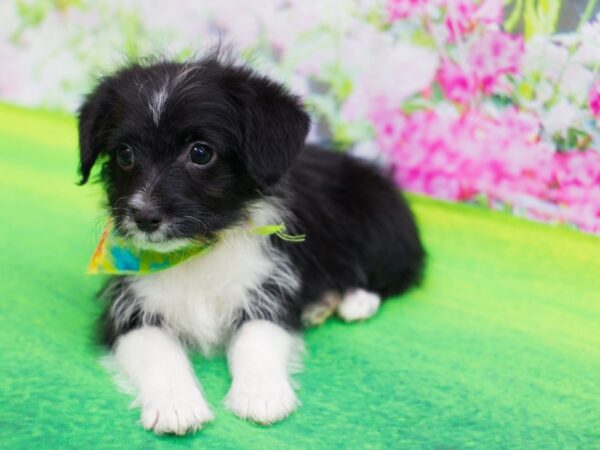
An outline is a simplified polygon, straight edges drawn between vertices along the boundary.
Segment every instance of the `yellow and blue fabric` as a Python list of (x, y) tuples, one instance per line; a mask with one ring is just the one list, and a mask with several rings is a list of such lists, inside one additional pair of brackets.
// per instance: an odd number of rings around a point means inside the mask
[[(130, 274), (143, 275), (167, 269), (183, 262), (195, 256), (208, 252), (218, 241), (218, 237), (210, 239), (201, 237), (187, 246), (170, 252), (162, 252), (133, 246), (131, 241), (120, 236), (115, 232), (112, 220), (109, 220), (102, 234), (88, 266), (88, 274), (98, 274), (125, 275)], [(305, 235), (290, 235), (285, 232), (285, 226), (281, 224), (269, 224), (269, 225), (250, 227), (249, 232), (261, 236), (275, 235), (284, 240), (292, 242), (301, 242), (305, 239)]]

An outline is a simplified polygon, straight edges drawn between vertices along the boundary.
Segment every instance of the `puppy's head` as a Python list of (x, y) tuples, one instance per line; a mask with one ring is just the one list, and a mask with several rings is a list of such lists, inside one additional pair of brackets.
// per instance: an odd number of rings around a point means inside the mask
[(201, 235), (208, 236), (242, 221), (247, 213), (247, 208), (280, 179), (302, 149), (310, 122), (296, 97), (289, 94), (282, 86), (254, 73), (251, 69), (220, 62), (217, 57), (202, 60), (185, 64), (161, 63), (146, 66), (134, 65), (104, 79), (87, 98), (79, 112), (80, 171), (82, 184), (88, 180), (92, 168), (98, 159), (103, 161), (100, 178), (106, 189), (109, 209), (119, 233), (136, 240), (139, 245), (169, 250)]

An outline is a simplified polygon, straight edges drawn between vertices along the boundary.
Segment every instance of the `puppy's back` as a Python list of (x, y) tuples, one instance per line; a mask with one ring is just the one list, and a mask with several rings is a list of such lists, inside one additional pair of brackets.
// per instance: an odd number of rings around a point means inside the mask
[(412, 215), (398, 188), (373, 165), (344, 154), (324, 150), (314, 146), (307, 146), (290, 170), (282, 186), (296, 222), (296, 229), (308, 236), (302, 245), (286, 245), (296, 263), (301, 269), (307, 298), (315, 298), (332, 289), (342, 292), (359, 287), (376, 292), (383, 296), (399, 294), (420, 281), (424, 263), (425, 253)]

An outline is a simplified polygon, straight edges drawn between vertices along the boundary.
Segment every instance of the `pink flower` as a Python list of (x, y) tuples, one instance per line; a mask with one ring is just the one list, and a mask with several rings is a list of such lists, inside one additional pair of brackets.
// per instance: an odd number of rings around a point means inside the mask
[(370, 117), (377, 130), (377, 137), (379, 146), (385, 148), (392, 148), (397, 145), (397, 143), (403, 139), (403, 134), (406, 128), (406, 116), (400, 111), (396, 109), (388, 108), (382, 105), (382, 107), (374, 111)]
[(573, 223), (583, 230), (593, 233), (600, 233), (600, 153), (593, 150), (582, 152), (577, 151), (565, 153), (554, 154), (551, 181), (549, 188), (548, 199), (561, 205), (561, 221)]
[(387, 4), (387, 9), (388, 17), (389, 21), (393, 21), (401, 19), (415, 15), (420, 13), (424, 10), (427, 5), (428, 1), (426, 0), (389, 0)]
[(600, 82), (599, 80), (592, 88), (589, 95), (589, 106), (590, 110), (594, 116), (598, 119), (600, 119)]
[(477, 80), (479, 89), (486, 94), (491, 94), (499, 84), (501, 77), (507, 74), (514, 74), (518, 72), (521, 60), (524, 50), (524, 44), (521, 36), (514, 36), (500, 31), (486, 32), (482, 38), (473, 42), (470, 47), (468, 56), (469, 64)]
[(600, 233), (600, 153), (593, 150), (557, 154), (552, 147), (539, 139), (541, 126), (537, 117), (510, 107), (493, 117), (477, 110), (468, 110), (459, 117), (447, 117), (433, 111), (420, 111), (407, 115), (397, 110), (382, 110), (370, 116), (376, 129), (378, 145), (388, 156), (393, 168), (396, 181), (408, 190), (447, 200), (467, 201), (484, 194), (491, 204), (511, 205), (531, 219), (572, 223), (588, 232)]
[(504, 8), (505, 0), (483, 0), (479, 2), (479, 5), (475, 14), (475, 18), (478, 22), (486, 25), (501, 24), (503, 20), (504, 14)]
[(465, 71), (455, 63), (449, 60), (444, 60), (442, 63), (438, 72), (438, 81), (445, 97), (455, 102), (466, 104), (475, 96), (477, 85), (476, 80), (473, 75)]
[(483, 26), (493, 24), (501, 24), (503, 16), (503, 0), (483, 0), (479, 1), (473, 0), (446, 0), (446, 13), (445, 24), (452, 40), (474, 31), (479, 26)]
[[(552, 171), (552, 186), (557, 189), (562, 187), (576, 185), (585, 186), (591, 190), (587, 191), (591, 194), (595, 186), (597, 186), (596, 190), (600, 193), (600, 154), (592, 150), (582, 152), (578, 151), (563, 153), (558, 153), (554, 155)], [(563, 197), (562, 200), (567, 200)]]
[(472, 43), (468, 48), (467, 62), (466, 67), (461, 67), (457, 64), (449, 60), (444, 60), (438, 73), (438, 81), (444, 94), (449, 99), (466, 105), (479, 92), (489, 95), (506, 89), (505, 76), (509, 74), (514, 74), (518, 72), (523, 51), (523, 42), (521, 38), (499, 31), (492, 31), (484, 34), (482, 38)]
[(471, 199), (478, 194), (486, 194), (488, 198), (509, 201), (515, 193), (538, 196), (546, 189), (552, 149), (538, 140), (539, 123), (530, 116), (510, 108), (494, 118), (472, 109), (457, 118), (444, 117), (432, 111), (421, 111), (408, 116), (399, 113), (395, 115), (373, 116), (379, 144), (395, 163), (395, 177), (407, 189), (446, 199), (459, 200)]

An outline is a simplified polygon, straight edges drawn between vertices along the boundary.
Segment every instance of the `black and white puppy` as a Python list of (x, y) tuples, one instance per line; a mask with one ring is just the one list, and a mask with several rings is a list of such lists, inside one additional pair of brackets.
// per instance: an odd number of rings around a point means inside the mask
[[(242, 66), (211, 57), (185, 64), (165, 62), (128, 67), (102, 80), (80, 109), (79, 124), (82, 184), (87, 181), (95, 161), (102, 161), (100, 177), (106, 191), (109, 211), (120, 234), (139, 247), (167, 252), (187, 245), (199, 236), (219, 236), (214, 249), (168, 269), (148, 275), (110, 278), (103, 293), (111, 300), (104, 317), (103, 336), (119, 366), (138, 390), (142, 425), (159, 433), (183, 433), (196, 430), (214, 417), (186, 355), (187, 347), (206, 353), (225, 348), (233, 382), (224, 404), (240, 417), (268, 424), (288, 416), (299, 405), (289, 376), (302, 348), (299, 332), (304, 319), (310, 321), (334, 308), (345, 321), (371, 317), (384, 297), (399, 294), (419, 281), (425, 256), (411, 212), (393, 184), (372, 166), (348, 156), (304, 145), (310, 122), (298, 99), (280, 85)], [(306, 234), (305, 242), (295, 243), (251, 233), (248, 226), (284, 223), (289, 234)]]

